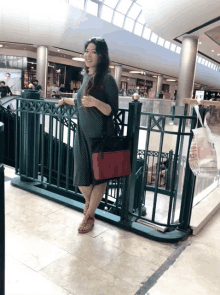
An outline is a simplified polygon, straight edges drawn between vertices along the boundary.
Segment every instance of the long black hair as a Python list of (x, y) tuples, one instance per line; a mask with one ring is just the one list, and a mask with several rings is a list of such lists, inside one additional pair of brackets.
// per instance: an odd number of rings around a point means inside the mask
[[(96, 51), (98, 55), (98, 63), (96, 69), (95, 75), (91, 78), (85, 90), (85, 95), (93, 95), (95, 91), (99, 89), (105, 75), (105, 74), (110, 72), (109, 68), (110, 62), (108, 50), (108, 47), (104, 39), (94, 37), (90, 39), (86, 42), (84, 47), (85, 51), (90, 43), (93, 43), (96, 47)], [(84, 68), (86, 73), (89, 73), (89, 69), (85, 64), (85, 68)]]

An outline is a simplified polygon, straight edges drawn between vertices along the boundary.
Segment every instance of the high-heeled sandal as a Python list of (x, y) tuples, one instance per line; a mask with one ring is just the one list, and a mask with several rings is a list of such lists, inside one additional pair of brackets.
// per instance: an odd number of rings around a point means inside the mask
[(92, 229), (94, 225), (95, 217), (93, 217), (89, 215), (85, 215), (85, 216), (78, 229), (78, 232), (81, 233), (86, 233), (92, 230)]
[(87, 212), (89, 207), (89, 203), (85, 203), (84, 210), (83, 208), (83, 213), (85, 216)]

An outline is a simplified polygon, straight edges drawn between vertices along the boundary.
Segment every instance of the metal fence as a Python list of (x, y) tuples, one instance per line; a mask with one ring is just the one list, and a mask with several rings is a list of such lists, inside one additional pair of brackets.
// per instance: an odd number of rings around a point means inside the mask
[[(141, 113), (141, 102), (133, 102), (128, 105), (130, 110), (119, 109), (116, 119), (120, 126), (120, 134), (127, 135), (132, 138), (131, 155), (132, 172), (130, 176), (114, 180), (108, 182), (106, 192), (98, 208), (98, 215), (104, 220), (153, 239), (172, 242), (182, 239), (189, 231), (189, 222), (191, 214), (194, 185), (195, 179), (192, 175), (188, 166), (188, 151), (192, 135), (191, 128), (186, 127), (196, 120), (191, 117), (154, 114), (150, 113)], [(57, 109), (56, 103), (47, 101), (17, 98), (16, 107), (15, 171), (20, 177), (12, 181), (12, 184), (35, 193), (82, 211), (84, 199), (77, 187), (73, 186), (73, 172), (74, 167), (73, 146), (77, 124), (75, 117), (75, 108), (71, 106), (62, 106)], [(179, 121), (177, 127), (173, 126), (171, 131), (166, 122), (174, 118)], [(173, 147), (169, 144), (167, 149), (165, 142), (168, 135), (175, 139)], [(147, 127), (140, 125), (141, 121), (147, 122)], [(158, 228), (154, 231), (148, 227), (153, 225)], [(141, 142), (146, 145), (141, 149)], [(161, 233), (157, 230), (163, 226)], [(41, 188), (40, 192), (35, 188)], [(185, 123), (189, 120), (190, 124)]]

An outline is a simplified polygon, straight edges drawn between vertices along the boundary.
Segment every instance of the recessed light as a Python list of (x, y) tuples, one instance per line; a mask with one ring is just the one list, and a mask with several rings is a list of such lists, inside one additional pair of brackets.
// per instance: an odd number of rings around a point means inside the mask
[(140, 73), (141, 74), (143, 72), (137, 71), (130, 71), (130, 73), (135, 73), (139, 74)]
[(156, 76), (152, 76), (156, 78), (158, 77)]
[(214, 50), (211, 51), (214, 52)]
[(166, 79), (166, 81), (177, 81), (174, 79)]
[(0, 47), (3, 47), (2, 43), (1, 45), (0, 43)]
[(59, 48), (57, 51), (60, 52)]
[(83, 58), (78, 57), (74, 57), (73, 59), (72, 57), (72, 60), (81, 61), (85, 61), (85, 59)]
[(220, 54), (216, 54), (219, 56)]
[(199, 42), (200, 46), (202, 43), (203, 42)]
[(109, 66), (109, 68), (114, 68), (114, 66)]

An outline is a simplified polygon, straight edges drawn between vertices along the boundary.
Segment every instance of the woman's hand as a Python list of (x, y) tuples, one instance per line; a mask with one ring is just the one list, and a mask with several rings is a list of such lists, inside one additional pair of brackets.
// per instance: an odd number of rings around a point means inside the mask
[(61, 106), (61, 105), (65, 105), (63, 97), (62, 99), (58, 100), (57, 108)]
[(93, 96), (87, 95), (89, 96), (83, 96), (83, 99), (82, 97), (81, 102), (82, 106), (87, 107), (95, 107), (96, 105), (96, 98), (93, 97)]

